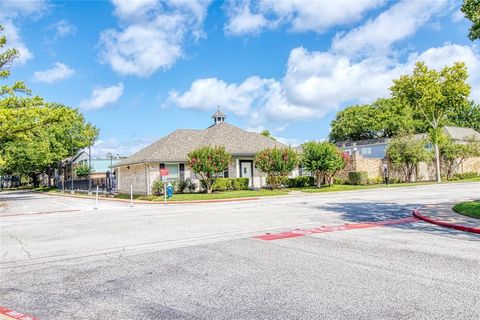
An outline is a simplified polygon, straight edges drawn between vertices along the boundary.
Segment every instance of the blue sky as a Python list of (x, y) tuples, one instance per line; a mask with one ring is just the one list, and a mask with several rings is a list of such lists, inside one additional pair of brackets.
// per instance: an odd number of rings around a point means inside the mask
[(329, 124), (337, 112), (349, 104), (373, 102), (376, 98), (387, 96), (391, 80), (410, 71), (416, 60), (424, 60), (430, 67), (439, 68), (458, 60), (465, 61), (469, 68), (473, 99), (480, 100), (480, 48), (467, 39), (469, 23), (459, 11), (460, 1), (437, 0), (389, 1), (382, 0), (348, 1), (207, 1), (177, 0), (169, 2), (156, 0), (68, 1), (5, 1), (0, 4), (0, 23), (5, 26), (10, 45), (20, 49), (22, 56), (13, 66), (11, 80), (24, 80), (33, 91), (49, 100), (80, 108), (88, 120), (101, 129), (94, 153), (101, 156), (109, 152), (128, 155), (158, 138), (178, 128), (205, 128), (211, 124), (211, 115), (219, 104), (231, 123), (249, 130), (269, 129), (275, 137), (286, 143), (295, 145), (311, 139), (322, 139), (328, 136)]

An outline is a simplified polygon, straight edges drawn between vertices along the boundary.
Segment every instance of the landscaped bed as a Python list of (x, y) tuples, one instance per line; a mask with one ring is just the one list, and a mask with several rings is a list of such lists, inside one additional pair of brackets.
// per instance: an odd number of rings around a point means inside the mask
[(475, 201), (465, 202), (464, 202), (456, 204), (453, 208), (454, 211), (460, 214), (471, 217), (475, 218), (480, 219), (480, 200)]

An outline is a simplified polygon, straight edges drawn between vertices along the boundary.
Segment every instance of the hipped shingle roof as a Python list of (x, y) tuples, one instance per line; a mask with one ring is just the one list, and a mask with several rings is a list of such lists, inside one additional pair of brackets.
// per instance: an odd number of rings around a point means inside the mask
[(164, 162), (183, 162), (187, 161), (188, 153), (197, 148), (204, 146), (224, 146), (227, 151), (233, 155), (239, 155), (252, 156), (263, 149), (275, 147), (284, 148), (286, 145), (257, 133), (253, 132), (249, 132), (232, 125), (225, 122), (221, 122), (204, 130), (184, 129), (179, 129), (160, 139), (148, 146), (114, 165), (116, 167), (141, 163)]

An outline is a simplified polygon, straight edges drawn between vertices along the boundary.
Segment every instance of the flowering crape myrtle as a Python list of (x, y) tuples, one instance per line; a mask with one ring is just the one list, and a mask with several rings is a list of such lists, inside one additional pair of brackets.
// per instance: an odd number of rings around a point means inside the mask
[(191, 151), (188, 155), (188, 165), (201, 179), (207, 193), (211, 193), (214, 185), (216, 175), (227, 170), (231, 160), (231, 154), (226, 151), (224, 147), (218, 146), (205, 146)]

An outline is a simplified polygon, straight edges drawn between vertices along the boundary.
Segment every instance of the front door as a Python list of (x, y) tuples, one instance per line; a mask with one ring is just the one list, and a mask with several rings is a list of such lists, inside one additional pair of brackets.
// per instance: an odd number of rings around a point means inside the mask
[(240, 161), (240, 176), (243, 177), (249, 178), (249, 187), (252, 187), (253, 178), (252, 171), (252, 161)]

